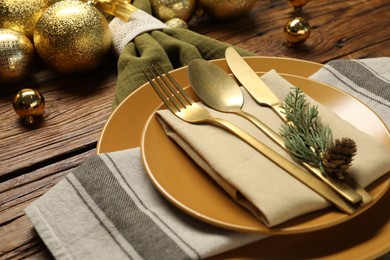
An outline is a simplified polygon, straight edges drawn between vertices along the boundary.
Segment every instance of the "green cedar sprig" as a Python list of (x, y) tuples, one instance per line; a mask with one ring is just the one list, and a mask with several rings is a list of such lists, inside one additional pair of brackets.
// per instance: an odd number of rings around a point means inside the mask
[(285, 115), (288, 123), (282, 126), (281, 133), (283, 139), (286, 147), (295, 160), (299, 162), (304, 162), (317, 167), (325, 174), (322, 164), (322, 158), (321, 154), (326, 151), (333, 143), (332, 131), (329, 127), (324, 125), (319, 121), (318, 114), (318, 107), (310, 105), (306, 100), (305, 95), (299, 88), (293, 88), (288, 94), (285, 99), (285, 103), (282, 107), (285, 111)]

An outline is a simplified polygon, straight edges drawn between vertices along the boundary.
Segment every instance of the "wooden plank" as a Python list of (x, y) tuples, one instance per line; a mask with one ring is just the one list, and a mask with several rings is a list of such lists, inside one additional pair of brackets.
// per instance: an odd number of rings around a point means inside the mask
[[(116, 65), (111, 63), (98, 72), (80, 77), (65, 77), (43, 78), (39, 84), (33, 84), (26, 86), (16, 86), (1, 93), (0, 108), (2, 112), (2, 124), (0, 124), (0, 160), (1, 164), (0, 171), (0, 177), (9, 174), (9, 178), (22, 174), (27, 170), (41, 167), (35, 165), (57, 157), (61, 158), (68, 153), (83, 147), (95, 145), (102, 129), (111, 112), (111, 105), (114, 95), (116, 76)], [(22, 124), (12, 108), (13, 93), (23, 87), (33, 87), (41, 91), (46, 100), (46, 111), (39, 125), (32, 127), (27, 127)]]
[[(284, 47), (285, 39), (283, 29), (286, 23), (294, 16), (286, 1), (259, 1), (249, 17), (244, 17), (232, 23), (220, 23), (213, 27), (214, 20), (203, 19), (193, 24), (194, 29), (213, 38), (231, 43), (260, 55), (267, 56), (275, 56), (299, 58), (322, 63), (350, 55), (357, 51), (364, 57), (369, 55), (364, 55), (364, 48), (390, 40), (390, 35), (387, 30), (390, 22), (390, 3), (381, 0), (361, 1), (338, 1), (311, 1), (304, 8), (303, 16), (306, 17), (312, 28), (311, 37), (303, 44), (295, 48), (288, 48)], [(378, 49), (375, 54), (371, 52), (370, 56), (389, 56), (389, 48)]]
[(45, 259), (49, 259), (52, 257), (48, 250), (45, 246), (43, 242), (39, 237), (27, 216), (23, 215), (10, 223), (4, 226), (0, 226), (0, 234), (3, 234), (0, 238), (0, 259), (22, 259), (28, 257), (34, 256), (38, 256), (45, 257)]
[(7, 181), (0, 184), (0, 259), (5, 258), (17, 259), (43, 252), (47, 250), (38, 236), (31, 223), (23, 211), (28, 205), (45, 193), (62, 179), (67, 174), (76, 167), (88, 157), (95, 155), (96, 151), (93, 149), (90, 150), (56, 163), (41, 168), (29, 173)]
[(11, 221), (25, 214), (23, 211), (25, 207), (45, 193), (53, 186), (59, 182), (63, 177), (76, 167), (88, 157), (95, 155), (96, 149), (92, 149), (61, 161), (54, 163), (31, 172), (17, 177), (7, 181), (0, 183), (0, 225)]

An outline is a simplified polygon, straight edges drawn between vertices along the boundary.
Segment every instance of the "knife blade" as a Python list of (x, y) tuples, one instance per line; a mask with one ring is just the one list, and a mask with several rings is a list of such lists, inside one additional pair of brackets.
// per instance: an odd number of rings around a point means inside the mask
[(271, 91), (261, 79), (252, 69), (246, 62), (237, 52), (233, 47), (228, 47), (225, 52), (225, 55), (227, 63), (234, 75), (248, 92), (256, 102), (263, 106), (267, 106), (271, 108), (284, 120), (285, 116), (281, 107), (281, 102), (277, 96)]
[[(286, 121), (284, 112), (281, 106), (281, 101), (268, 87), (241, 56), (238, 53), (233, 47), (228, 47), (225, 52), (226, 61), (233, 74), (256, 102), (263, 106), (270, 107), (285, 123)], [(303, 162), (303, 166), (328, 185), (341, 196), (345, 199), (354, 204), (361, 202), (367, 204), (372, 202), (372, 196), (362, 187), (354, 181), (352, 177), (348, 178), (349, 182), (348, 184), (345, 183), (324, 175), (317, 169)]]

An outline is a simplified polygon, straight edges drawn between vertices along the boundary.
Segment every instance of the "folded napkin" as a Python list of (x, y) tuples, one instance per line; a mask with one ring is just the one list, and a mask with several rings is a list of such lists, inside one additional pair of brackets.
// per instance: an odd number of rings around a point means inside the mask
[[(160, 110), (158, 114), (158, 118), (168, 136), (177, 142), (192, 158), (196, 162), (225, 189), (234, 200), (251, 210), (253, 214), (263, 221), (268, 226), (273, 226), (300, 215), (329, 206), (328, 202), (248, 145), (228, 132), (214, 126), (188, 124), (174, 115), (168, 110)], [(377, 139), (357, 129), (326, 108), (307, 96), (308, 103), (318, 106), (321, 121), (331, 127), (334, 138), (350, 137), (357, 143), (358, 151), (349, 172), (362, 186), (366, 186), (390, 170), (390, 151)], [(208, 109), (213, 115), (227, 120), (240, 127), (276, 151), (292, 161), (291, 157), (271, 140), (254, 126), (244, 119), (236, 115), (223, 113)], [(243, 110), (254, 115), (278, 133), (283, 123), (273, 111), (266, 107), (260, 107), (243, 89), (245, 93)], [(282, 101), (293, 86), (273, 70), (263, 76), (263, 80)]]

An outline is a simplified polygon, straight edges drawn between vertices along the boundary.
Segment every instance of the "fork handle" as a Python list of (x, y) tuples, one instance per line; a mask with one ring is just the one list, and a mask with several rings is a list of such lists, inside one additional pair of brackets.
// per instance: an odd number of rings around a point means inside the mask
[[(336, 179), (328, 177), (321, 172), (318, 168), (313, 166), (306, 163), (301, 164), (309, 171), (335, 191), (338, 194), (350, 203), (354, 204), (358, 203), (362, 201), (362, 197), (353, 189), (349, 186), (342, 182)], [(281, 136), (251, 114), (246, 112), (242, 110), (239, 110), (234, 113), (248, 120), (252, 123), (271, 139), (278, 145), (284, 149), (285, 151), (289, 152), (285, 145), (285, 144)]]
[(310, 174), (273, 150), (237, 126), (225, 120), (220, 118), (213, 117), (206, 120), (206, 122), (210, 123), (219, 127), (237, 136), (273, 162), (318, 194), (324, 198), (332, 203), (342, 211), (351, 215), (356, 209), (351, 205), (345, 201), (340, 197), (329, 187), (314, 176)]

